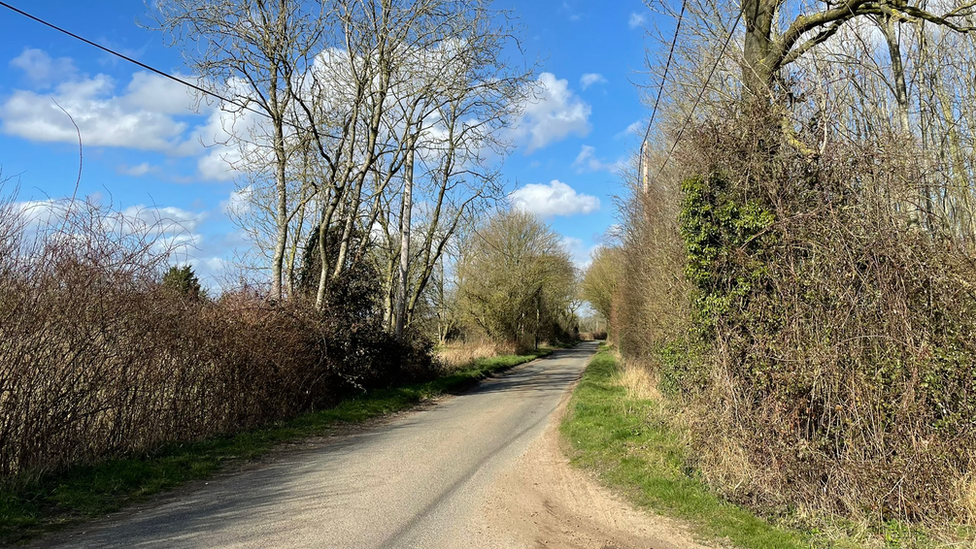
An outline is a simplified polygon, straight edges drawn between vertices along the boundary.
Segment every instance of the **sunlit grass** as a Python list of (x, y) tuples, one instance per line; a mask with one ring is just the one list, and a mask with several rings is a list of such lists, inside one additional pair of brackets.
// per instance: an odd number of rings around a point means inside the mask
[(561, 429), (571, 446), (571, 459), (574, 464), (597, 472), (603, 482), (625, 494), (636, 505), (660, 514), (688, 521), (694, 532), (705, 538), (727, 541), (739, 547), (754, 549), (786, 549), (810, 547), (802, 534), (777, 527), (743, 508), (726, 502), (709, 490), (689, 464), (688, 449), (677, 432), (664, 421), (660, 421), (663, 412), (658, 401), (631, 396), (618, 378), (620, 374), (613, 353), (604, 350), (594, 356), (575, 392)]

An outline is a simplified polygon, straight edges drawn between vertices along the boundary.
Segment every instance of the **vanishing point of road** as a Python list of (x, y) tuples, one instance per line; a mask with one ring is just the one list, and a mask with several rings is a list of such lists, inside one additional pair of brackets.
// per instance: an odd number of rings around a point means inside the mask
[(61, 547), (176, 548), (449, 548), (520, 547), (506, 532), (506, 527), (484, 516), (487, 505), (506, 496), (493, 485), (558, 418), (556, 412), (597, 348), (592, 341), (519, 367), (498, 378), (489, 379), (471, 391), (358, 432), (327, 438), (277, 455), (269, 462), (224, 476), (146, 506), (90, 525), (85, 532), (69, 533), (44, 545)]

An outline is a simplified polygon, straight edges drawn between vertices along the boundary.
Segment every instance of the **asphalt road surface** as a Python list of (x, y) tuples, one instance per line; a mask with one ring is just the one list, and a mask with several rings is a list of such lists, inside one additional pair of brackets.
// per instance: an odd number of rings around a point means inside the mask
[(283, 453), (267, 463), (220, 478), (133, 511), (129, 511), (48, 542), (46, 546), (71, 547), (178, 548), (465, 548), (517, 546), (503, 541), (505, 527), (484, 519), (485, 503), (497, 478), (507, 472), (534, 441), (541, 437), (562, 400), (580, 376), (597, 343), (588, 342), (515, 369), (501, 377), (488, 380), (470, 392), (360, 432), (326, 439), (308, 447)]

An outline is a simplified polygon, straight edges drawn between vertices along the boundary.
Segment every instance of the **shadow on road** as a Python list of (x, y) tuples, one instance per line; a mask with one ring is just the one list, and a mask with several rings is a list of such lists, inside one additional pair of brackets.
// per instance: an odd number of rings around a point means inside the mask
[(505, 373), (496, 378), (486, 380), (464, 395), (477, 395), (489, 393), (510, 392), (530, 393), (539, 391), (560, 393), (580, 378), (582, 372), (568, 365), (581, 360), (586, 361), (597, 351), (597, 342), (584, 342), (571, 349), (557, 350), (551, 355)]
[[(567, 389), (580, 378), (582, 366), (596, 350), (596, 343), (585, 343), (572, 349), (562, 350), (488, 380), (467, 393), (424, 412), (405, 415), (386, 425), (310, 443), (305, 449), (290, 450), (265, 464), (165, 497), (148, 506), (88, 526), (88, 532), (64, 535), (44, 542), (37, 546), (172, 548), (228, 546), (260, 547), (270, 540), (288, 540), (291, 548), (336, 538), (358, 539), (364, 547), (390, 548), (428, 528), (430, 515), (450, 509), (475, 478), (494, 462), (507, 459), (540, 431)], [(410, 509), (394, 514), (375, 512), (394, 500), (411, 504)]]

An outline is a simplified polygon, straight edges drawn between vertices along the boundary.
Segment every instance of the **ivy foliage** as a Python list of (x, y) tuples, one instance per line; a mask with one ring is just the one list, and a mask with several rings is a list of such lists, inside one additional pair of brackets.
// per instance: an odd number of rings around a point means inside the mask
[(771, 231), (776, 219), (774, 214), (756, 201), (742, 199), (734, 194), (728, 181), (716, 173), (708, 176), (687, 179), (682, 186), (683, 196), (679, 218), (680, 233), (688, 250), (685, 274), (695, 288), (694, 302), (697, 325), (706, 339), (713, 336), (716, 323), (743, 306), (751, 292), (762, 286), (769, 273), (767, 266), (767, 253), (775, 243), (775, 233)]

